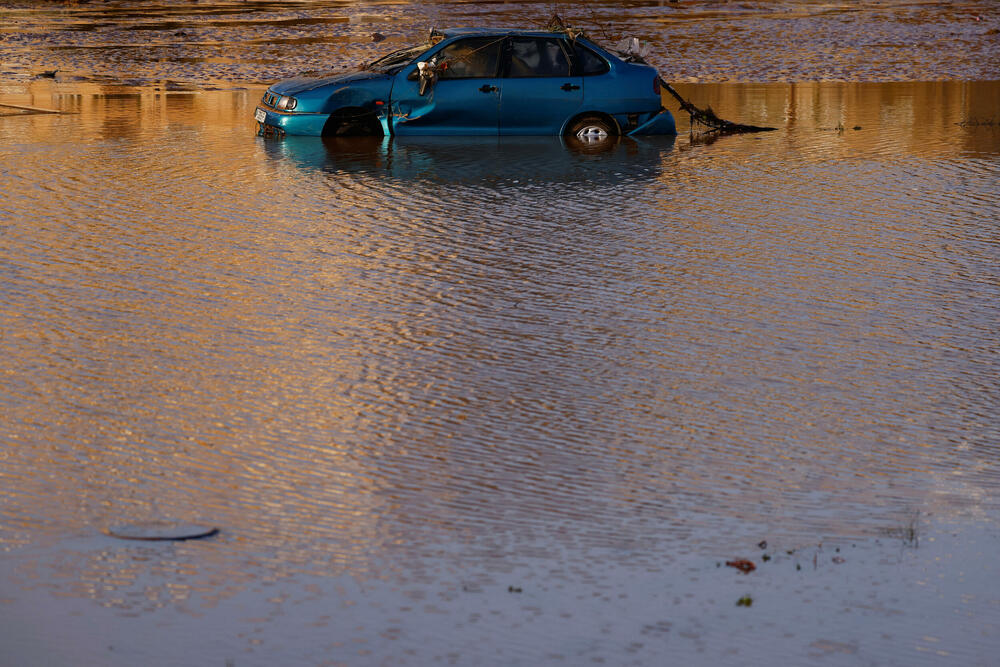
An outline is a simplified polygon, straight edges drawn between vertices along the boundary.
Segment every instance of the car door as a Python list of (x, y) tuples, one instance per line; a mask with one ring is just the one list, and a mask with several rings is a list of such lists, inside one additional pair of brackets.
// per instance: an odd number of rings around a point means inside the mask
[(566, 38), (530, 37), (510, 37), (505, 51), (500, 100), (500, 135), (558, 135), (565, 122), (581, 109), (583, 102), (582, 76), (574, 76)]
[(503, 36), (462, 38), (446, 45), (436, 54), (437, 79), (421, 96), (416, 64), (401, 69), (394, 82), (391, 99), (393, 133), (403, 136), (438, 135), (497, 135), (499, 123), (499, 86), (498, 71)]

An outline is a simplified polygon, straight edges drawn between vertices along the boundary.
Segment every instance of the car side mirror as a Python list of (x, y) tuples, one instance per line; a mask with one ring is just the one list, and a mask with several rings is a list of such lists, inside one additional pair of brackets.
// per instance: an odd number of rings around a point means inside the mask
[(415, 81), (419, 79), (420, 75), (419, 70), (415, 69), (405, 78), (410, 81)]
[(423, 61), (417, 63), (417, 71), (419, 79), (419, 95), (424, 96), (437, 80), (436, 63), (436, 57), (429, 62)]

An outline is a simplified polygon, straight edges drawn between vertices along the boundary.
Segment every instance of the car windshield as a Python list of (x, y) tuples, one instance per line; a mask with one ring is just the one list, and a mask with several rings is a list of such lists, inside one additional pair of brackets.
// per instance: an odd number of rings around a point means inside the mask
[(362, 66), (362, 69), (383, 72), (389, 72), (399, 68), (408, 64), (415, 58), (430, 48), (430, 45), (418, 45), (404, 48), (390, 53)]

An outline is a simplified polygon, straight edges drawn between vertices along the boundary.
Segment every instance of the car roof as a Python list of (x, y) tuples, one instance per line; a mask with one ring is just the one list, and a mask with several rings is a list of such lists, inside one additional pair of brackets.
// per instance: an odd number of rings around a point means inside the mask
[(432, 28), (430, 32), (432, 44), (435, 37), (445, 40), (461, 37), (500, 37), (513, 35), (535, 37), (570, 38), (583, 40), (589, 47), (595, 48), (601, 56), (610, 61), (620, 63), (619, 56), (600, 45), (596, 43), (583, 33), (572, 34), (563, 30), (530, 30), (514, 28), (480, 28), (460, 27), (456, 28), (438, 29)]
[(462, 36), (500, 36), (516, 34), (517, 35), (534, 36), (565, 37), (566, 33), (561, 31), (557, 32), (545, 30), (530, 30), (511, 28), (475, 28), (462, 27), (458, 28), (435, 29), (431, 32), (441, 35), (446, 38)]

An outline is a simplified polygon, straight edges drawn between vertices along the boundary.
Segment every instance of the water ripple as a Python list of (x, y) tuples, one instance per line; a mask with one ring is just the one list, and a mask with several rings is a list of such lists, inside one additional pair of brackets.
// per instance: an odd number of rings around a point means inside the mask
[[(426, 586), (506, 587), (515, 574), (550, 587), (566, 581), (602, 596), (637, 572), (646, 583), (690, 554), (710, 557), (774, 534), (787, 545), (873, 537), (912, 507), (944, 518), (969, 512), (996, 518), (999, 286), (995, 225), (1000, 165), (994, 135), (952, 124), (919, 142), (893, 123), (840, 132), (823, 117), (756, 138), (625, 140), (604, 154), (581, 153), (557, 138), (498, 140), (263, 141), (252, 137), (248, 121), (258, 91), (202, 94), (178, 103), (141, 88), (128, 97), (81, 97), (78, 115), (4, 119), (0, 203), (0, 410), (6, 417), (0, 452), (0, 548), (29, 550), (48, 539), (91, 539), (110, 523), (167, 516), (220, 523), (224, 533), (213, 547), (179, 546), (176, 558), (146, 562), (88, 546), (86, 558), (58, 564), (53, 588), (131, 611), (182, 604), (191, 586), (223, 599), (236, 589), (304, 577), (403, 581), (391, 600), (428, 595)], [(772, 117), (802, 90), (739, 88), (734, 96)], [(141, 586), (149, 579), (173, 583), (148, 601)], [(996, 84), (963, 85), (972, 99), (989, 97)], [(937, 84), (896, 91), (912, 103)], [(521, 636), (514, 651), (544, 644), (542, 637)], [(732, 92), (706, 87), (695, 92), (727, 99)]]

